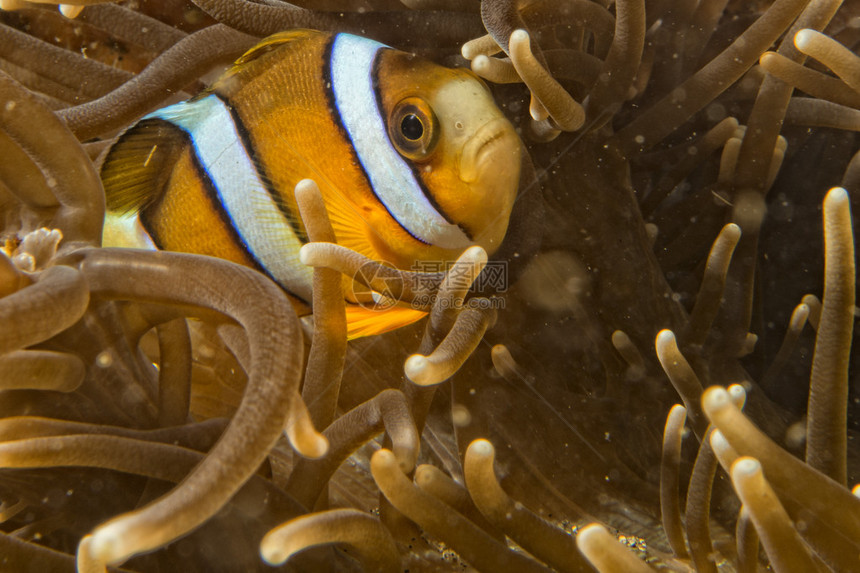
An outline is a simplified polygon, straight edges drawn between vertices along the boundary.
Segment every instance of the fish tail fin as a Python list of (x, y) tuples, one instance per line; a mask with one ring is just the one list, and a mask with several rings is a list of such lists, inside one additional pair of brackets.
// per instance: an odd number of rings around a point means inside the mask
[(102, 163), (100, 172), (106, 196), (107, 210), (123, 214), (137, 212), (154, 202), (160, 197), (166, 186), (174, 165), (179, 156), (178, 149), (187, 144), (187, 137), (182, 130), (168, 122), (160, 119), (144, 119), (123, 133), (109, 150)]

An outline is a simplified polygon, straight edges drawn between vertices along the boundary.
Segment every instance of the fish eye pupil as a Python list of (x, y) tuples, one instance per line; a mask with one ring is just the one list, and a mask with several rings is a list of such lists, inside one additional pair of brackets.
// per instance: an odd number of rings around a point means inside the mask
[(420, 139), (424, 133), (424, 127), (420, 118), (414, 114), (410, 113), (405, 115), (401, 121), (401, 132), (405, 138), (411, 141), (416, 141)]

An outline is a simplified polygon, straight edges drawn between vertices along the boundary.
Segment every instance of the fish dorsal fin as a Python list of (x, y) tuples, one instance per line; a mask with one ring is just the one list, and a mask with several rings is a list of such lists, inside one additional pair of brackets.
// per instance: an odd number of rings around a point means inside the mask
[(101, 167), (101, 176), (105, 191), (108, 210), (123, 213), (137, 212), (158, 199), (166, 186), (181, 148), (188, 143), (186, 134), (179, 128), (165, 121), (158, 119), (145, 119), (122, 134), (108, 152)]
[(313, 30), (303, 29), (295, 29), (274, 34), (265, 38), (238, 58), (228, 70), (224, 77), (235, 74), (256, 60), (269, 53), (286, 45), (300, 42), (316, 36), (324, 35), (325, 33)]
[(362, 337), (380, 334), (409, 325), (426, 316), (426, 312), (412, 308), (394, 307), (383, 311), (366, 308), (355, 304), (346, 304), (347, 336), (349, 340)]

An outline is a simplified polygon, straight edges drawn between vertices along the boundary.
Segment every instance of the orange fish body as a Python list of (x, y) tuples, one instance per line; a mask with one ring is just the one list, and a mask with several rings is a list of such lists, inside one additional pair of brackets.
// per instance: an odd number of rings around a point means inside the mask
[[(246, 265), (267, 274), (291, 295), (297, 310), (306, 312), (311, 299), (312, 270), (299, 262), (299, 249), (308, 239), (298, 214), (293, 190), (297, 182), (310, 177), (319, 185), (338, 243), (369, 257), (408, 270), (421, 261), (452, 261), (470, 245), (479, 245), (492, 254), (504, 238), (517, 190), (522, 147), (511, 125), (498, 110), (484, 84), (469, 71), (446, 68), (357, 36), (301, 30), (281, 33), (264, 40), (235, 63), (208, 91), (190, 100), (151, 113), (120, 136), (105, 158), (101, 172), (108, 199), (106, 243), (212, 255)], [(395, 307), (368, 320), (367, 310), (350, 303), (347, 314), (351, 337), (383, 332), (418, 319), (424, 314), (410, 308)]]

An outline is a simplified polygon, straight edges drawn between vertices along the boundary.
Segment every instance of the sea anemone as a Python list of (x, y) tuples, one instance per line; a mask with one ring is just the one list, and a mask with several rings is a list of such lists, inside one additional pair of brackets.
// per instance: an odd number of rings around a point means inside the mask
[[(125, 6), (84, 2), (83, 10), (3, 0), (0, 17), (0, 207), (4, 245), (0, 268), (0, 569), (99, 571), (110, 565), (133, 571), (338, 570), (630, 571), (666, 567), (682, 570), (855, 570), (860, 567), (860, 503), (849, 488), (858, 481), (856, 360), (850, 349), (856, 317), (853, 223), (860, 183), (855, 137), (860, 106), (857, 6), (830, 0), (777, 0), (770, 2), (559, 1), (335, 0), (312, 2), (197, 0), (194, 6), (168, 0)], [(303, 181), (295, 191), (311, 241), (300, 255), (314, 270), (314, 317), (298, 319), (281, 290), (255, 271), (203, 256), (101, 248), (104, 196), (97, 174), (98, 156), (117, 132), (159, 105), (206, 87), (214, 69), (232, 61), (261, 37), (293, 26), (354, 32), (450, 65), (472, 66), (520, 132), (529, 151), (508, 236), (493, 261), (479, 248), (466, 250), (450, 272), (425, 275), (377, 267), (376, 280), (396, 279), (398, 297), (430, 312), (427, 321), (384, 335), (346, 342), (340, 276), (376, 263), (333, 243), (314, 182)], [(505, 280), (488, 299), (479, 287), (502, 269)]]

